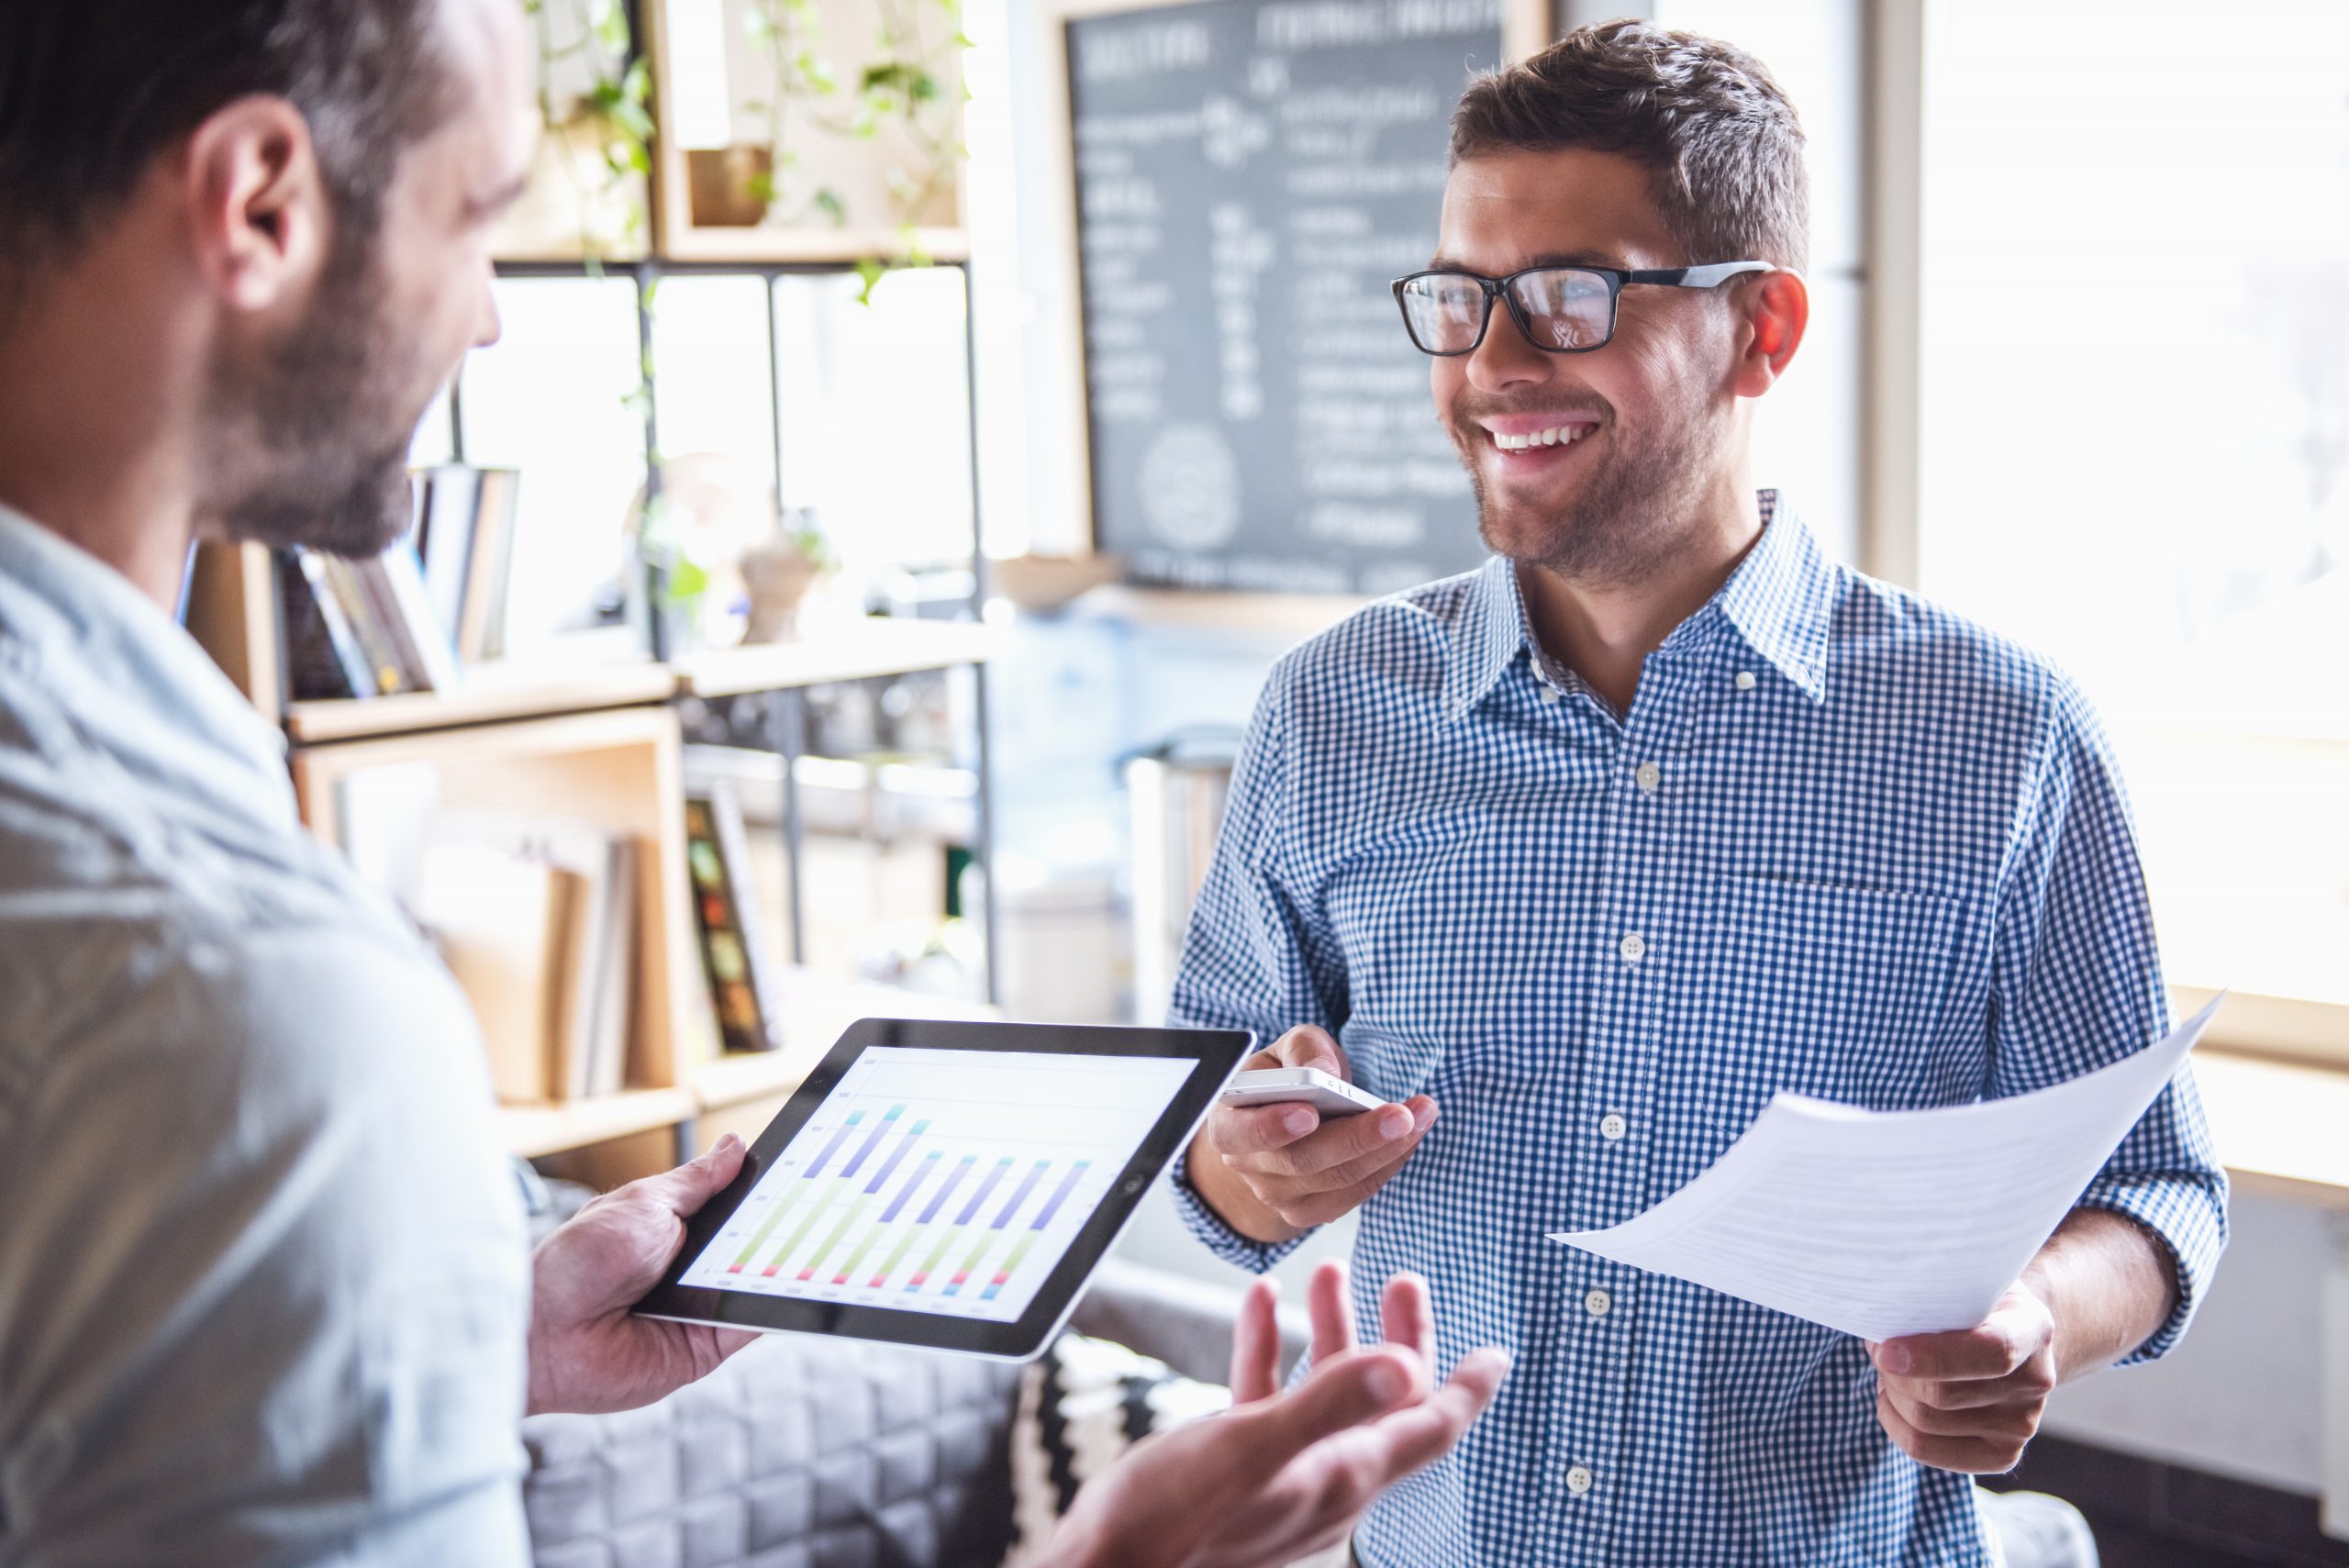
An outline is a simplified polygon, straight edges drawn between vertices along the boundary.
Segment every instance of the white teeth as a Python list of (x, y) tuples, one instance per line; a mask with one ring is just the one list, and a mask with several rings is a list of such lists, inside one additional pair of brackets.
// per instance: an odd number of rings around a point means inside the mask
[(1520, 435), (1494, 432), (1492, 438), (1497, 447), (1506, 450), (1524, 450), (1534, 447), (1569, 444), (1585, 436), (1596, 427), (1578, 426), (1554, 427), (1540, 431)]

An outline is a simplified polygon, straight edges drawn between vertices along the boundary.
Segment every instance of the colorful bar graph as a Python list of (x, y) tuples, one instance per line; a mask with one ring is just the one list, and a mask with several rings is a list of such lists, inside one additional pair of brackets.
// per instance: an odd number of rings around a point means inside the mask
[(908, 1132), (899, 1141), (886, 1160), (875, 1173), (865, 1190), (868, 1194), (877, 1192), (900, 1162), (914, 1142), (927, 1130), (930, 1124), (927, 1118), (916, 1122)]
[(839, 1148), (863, 1118), (863, 1110), (850, 1112), (841, 1127), (825, 1145), (802, 1175), (806, 1178), (813, 1178)]
[(1019, 1238), (1019, 1241), (1000, 1263), (991, 1281), (981, 1293), (981, 1300), (992, 1299), (997, 1296), (1026, 1256), (1036, 1237), (1036, 1230), (1032, 1229)]
[(1014, 1163), (1013, 1158), (1008, 1156), (999, 1160), (990, 1171), (955, 1221), (958, 1226), (970, 1223), (991, 1193)]
[(789, 1256), (809, 1231), (824, 1211), (824, 1206), (819, 1203), (811, 1207), (773, 1255), (769, 1263), (762, 1272), (765, 1277), (775, 1277), (780, 1272), (784, 1260)]
[(1045, 1227), (1069, 1196), (1091, 1163), (1089, 1160), (1078, 1160), (1063, 1179), (1036, 1217), (1031, 1229), (1041, 1230)]
[(1041, 1160), (1035, 1162), (991, 1226), (993, 1229), (1003, 1229), (1049, 1168), (1051, 1161)]
[(919, 1222), (926, 1226), (935, 1218), (962, 1180), (975, 1164), (977, 1156), (966, 1153), (953, 1169), (919, 1217)]
[(941, 1292), (941, 1296), (953, 1296), (959, 1294), (960, 1287), (965, 1283), (993, 1240), (992, 1232), (997, 1227), (990, 1227), (988, 1231), (982, 1233), (980, 1239)]
[(777, 1199), (737, 1260), (729, 1268), (728, 1273), (740, 1273), (744, 1270), (763, 1246), (792, 1203), (790, 1195)]
[(853, 1178), (863, 1162), (880, 1142), (905, 1109), (903, 1105), (892, 1106), (860, 1146), (855, 1154), (841, 1173), (843, 1178)]
[(965, 1234), (967, 1227), (962, 1223), (950, 1228), (911, 1278), (906, 1288), (908, 1292), (917, 1291), (923, 1285), (956, 1240)]
[(863, 1238), (842, 1262), (832, 1283), (839, 1285), (846, 1285), (858, 1265), (869, 1252), (884, 1233), (883, 1227), (877, 1223), (867, 1230)]
[(936, 1168), (936, 1163), (941, 1158), (941, 1151), (933, 1150), (926, 1153), (908, 1180), (881, 1216), (884, 1223), (893, 1221), (915, 1191)]
[(804, 1283), (814, 1276), (817, 1267), (856, 1221), (869, 1202), (867, 1197), (860, 1195), (846, 1209), (840, 1221), (811, 1253), (796, 1277)]
[(868, 1287), (877, 1289), (883, 1287), (920, 1236), (925, 1233), (926, 1227), (918, 1222), (907, 1227), (903, 1236), (868, 1283)]

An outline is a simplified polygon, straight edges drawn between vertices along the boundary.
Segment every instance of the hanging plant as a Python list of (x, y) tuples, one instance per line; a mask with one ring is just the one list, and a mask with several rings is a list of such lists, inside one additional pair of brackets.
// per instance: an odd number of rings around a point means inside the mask
[(770, 98), (745, 107), (764, 117), (768, 169), (749, 176), (746, 194), (762, 207), (763, 222), (788, 227), (823, 220), (844, 228), (852, 219), (848, 202), (834, 185), (799, 172), (807, 165), (796, 139), (804, 130), (843, 140), (879, 142), (886, 132), (896, 154), (883, 173), (898, 244), (894, 256), (871, 258), (859, 266), (865, 295), (890, 266), (928, 264), (920, 240), (923, 217), (953, 185), (967, 150), (962, 139), (961, 106), (968, 98), (961, 63), (971, 44), (962, 27), (961, 0), (871, 0), (877, 24), (868, 53), (846, 70), (835, 63), (834, 45), (825, 38), (815, 0), (752, 0), (744, 20), (751, 43), (762, 50), (772, 83)]
[[(643, 251), (646, 234), (654, 121), (651, 110), (651, 73), (636, 42), (624, 0), (519, 0), (537, 45), (537, 99), (543, 133), (540, 165), (513, 228), (528, 236), (506, 251), (546, 250), (553, 242), (554, 204), (567, 200), (569, 217), (561, 228), (575, 231), (578, 253), (591, 261)], [(547, 176), (548, 162), (560, 172), (559, 181)]]

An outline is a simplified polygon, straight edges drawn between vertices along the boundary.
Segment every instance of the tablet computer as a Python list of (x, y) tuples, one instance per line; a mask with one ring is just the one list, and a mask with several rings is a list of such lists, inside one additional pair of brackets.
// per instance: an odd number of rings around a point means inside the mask
[(739, 1176), (688, 1222), (686, 1240), (668, 1275), (634, 1307), (641, 1315), (752, 1329), (827, 1333), (1009, 1359), (1031, 1357), (1046, 1345), (1156, 1179), (1183, 1150), (1228, 1080), (1256, 1046), (1251, 1032), (867, 1018), (851, 1027), (749, 1150)]

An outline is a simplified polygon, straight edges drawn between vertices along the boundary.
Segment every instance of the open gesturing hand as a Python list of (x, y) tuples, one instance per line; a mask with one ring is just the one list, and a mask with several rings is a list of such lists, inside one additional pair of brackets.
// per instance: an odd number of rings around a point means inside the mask
[(1318, 1270), (1310, 1287), (1315, 1361), (1311, 1375), (1296, 1390), (1279, 1393), (1275, 1288), (1266, 1280), (1252, 1285), (1235, 1331), (1231, 1412), (1152, 1438), (1085, 1486), (1054, 1539), (1054, 1568), (1274, 1568), (1345, 1539), (1364, 1509), (1389, 1485), (1447, 1454), (1492, 1400), (1508, 1367), (1508, 1352), (1495, 1348), (1472, 1352), (1441, 1388), (1431, 1388), (1428, 1367), (1434, 1347), (1433, 1315), (1425, 1282), (1406, 1273), (1388, 1282), (1382, 1303), (1383, 1344), (1356, 1344), (1342, 1265), (1330, 1262)]

